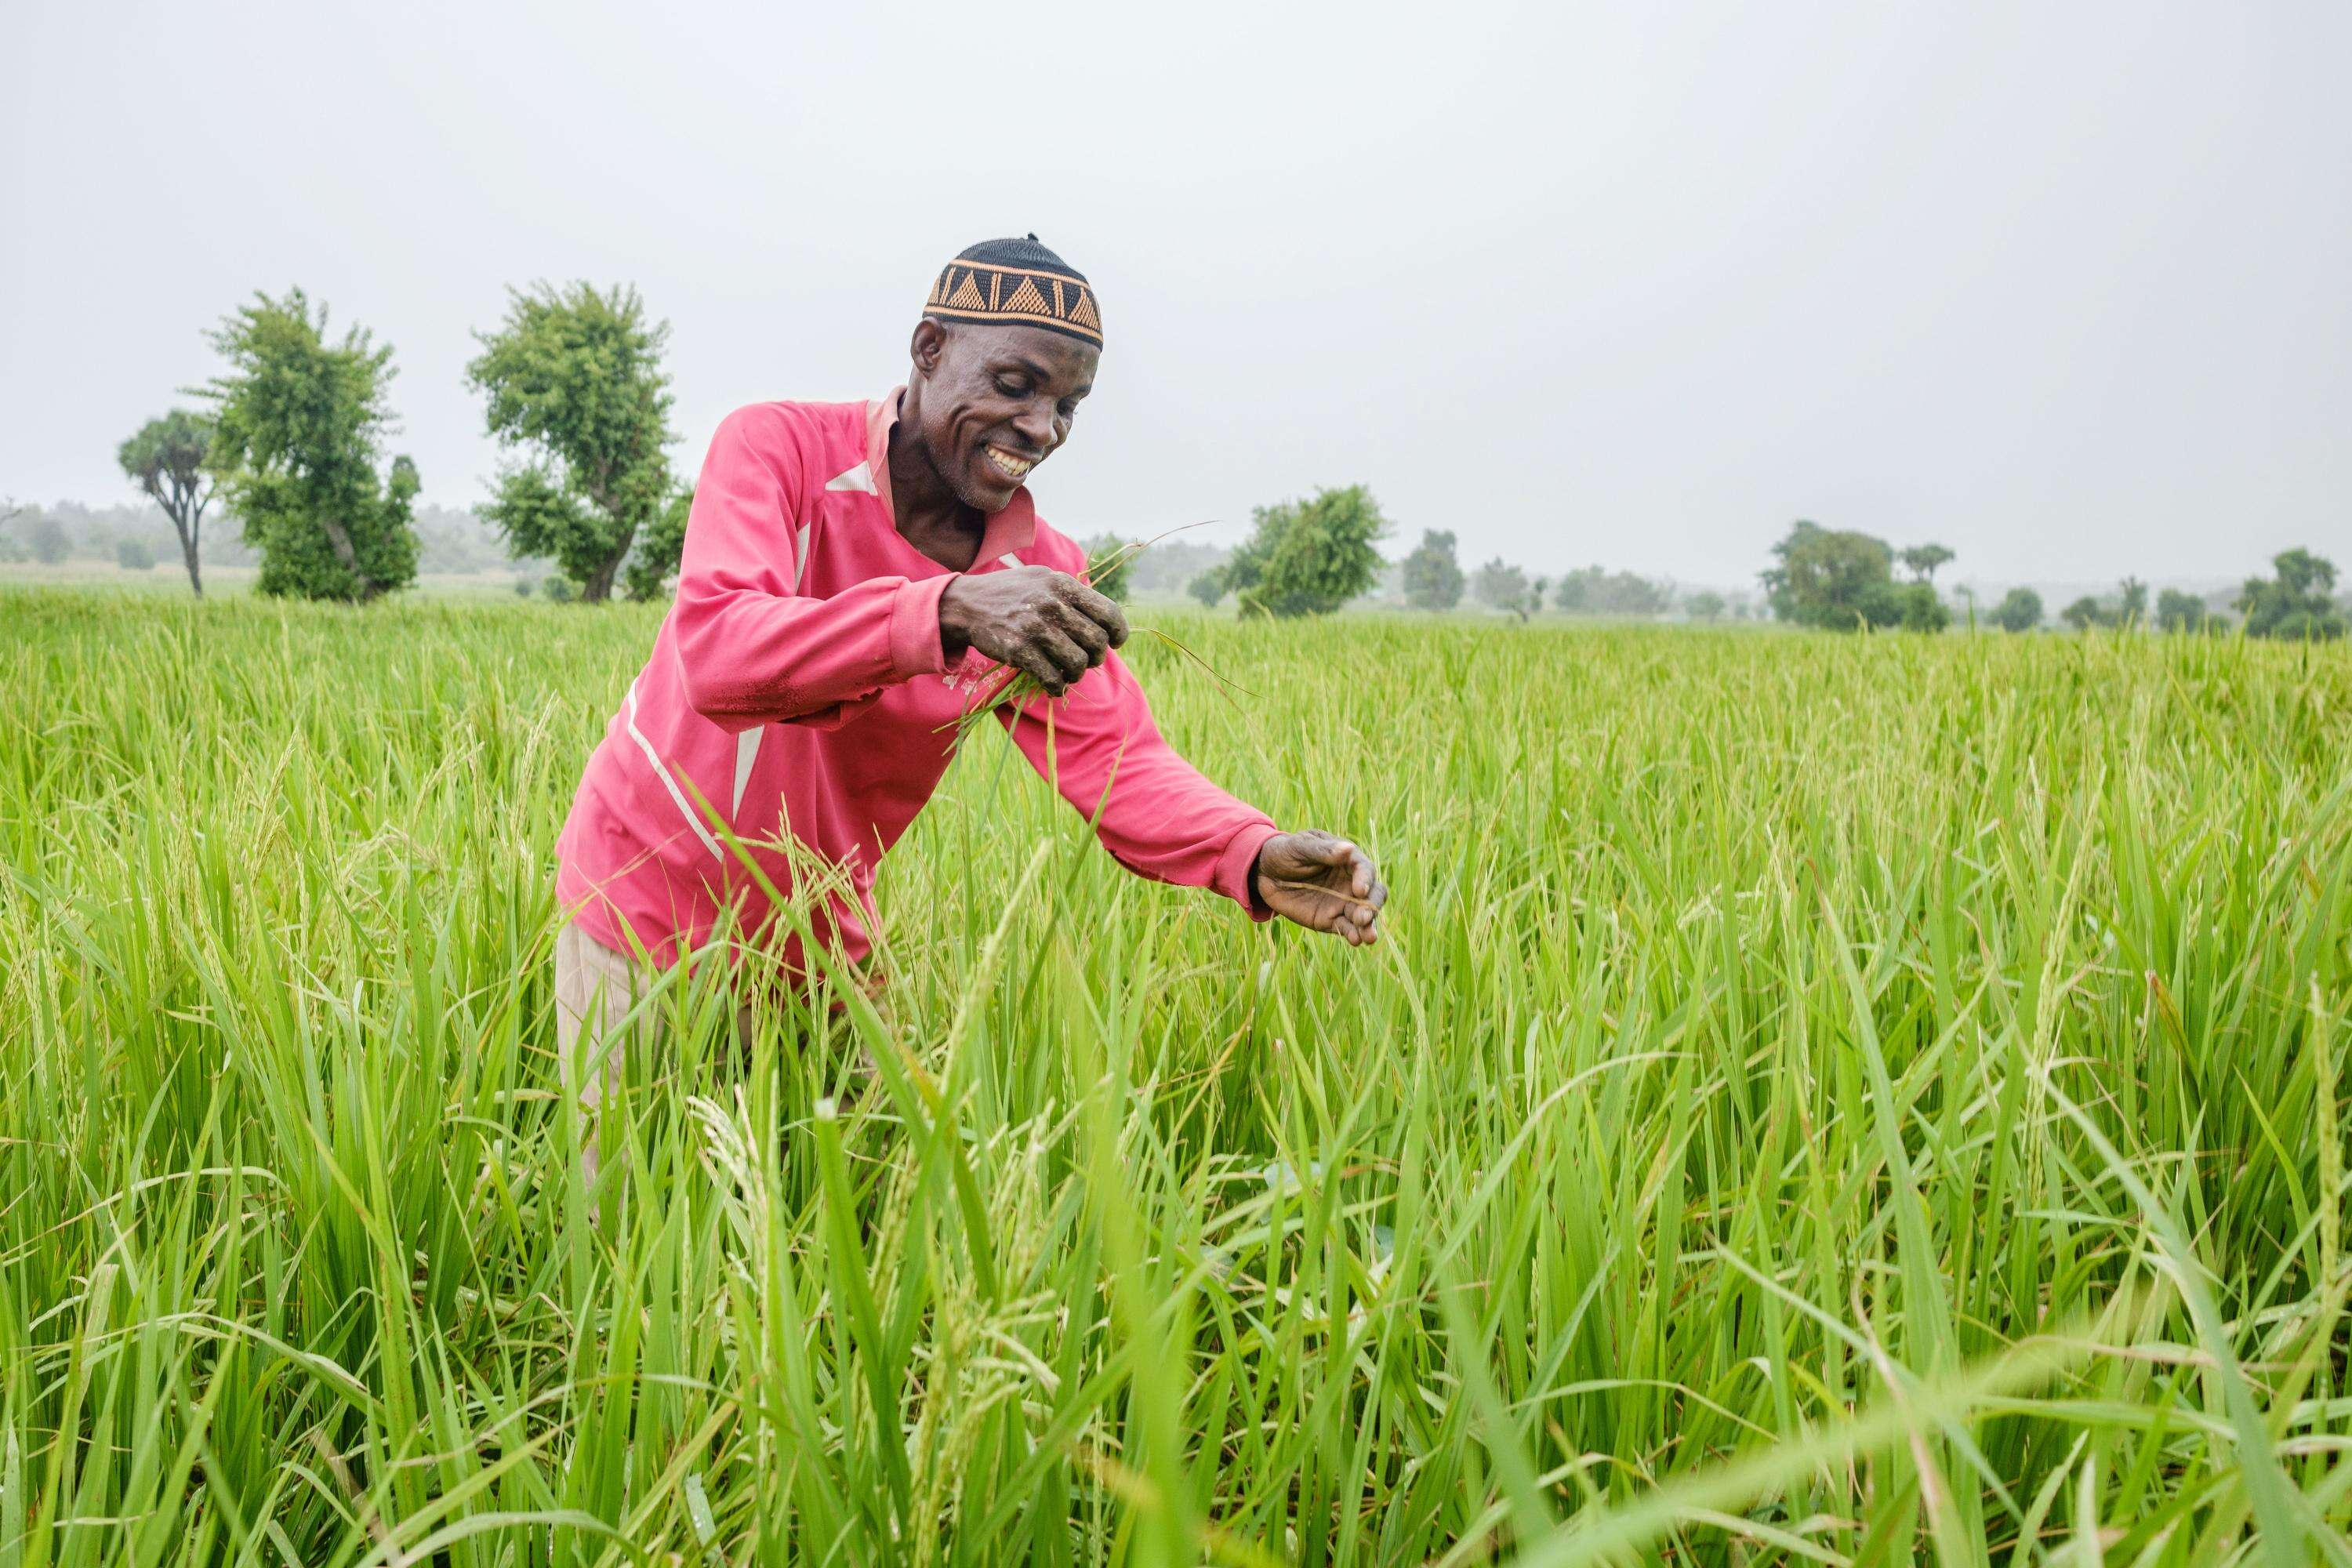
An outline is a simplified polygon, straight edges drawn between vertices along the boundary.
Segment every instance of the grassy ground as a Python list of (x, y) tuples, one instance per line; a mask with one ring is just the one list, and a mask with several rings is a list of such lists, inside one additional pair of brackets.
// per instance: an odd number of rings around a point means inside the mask
[[(1287, 823), (1344, 826), (1378, 851), (1395, 891), (1384, 945), (1360, 954), (1123, 875), (1001, 742), (968, 755), (882, 877), (893, 989), (810, 1047), (793, 1008), (769, 1008), (748, 1069), (723, 1049), (707, 983), (669, 988), (670, 1047), (636, 1057), (601, 1203), (577, 1179), (578, 1119), (554, 1086), (549, 993), (551, 841), (583, 755), (652, 638), (652, 614), (499, 602), (325, 609), (12, 591), (0, 603), (0, 1568), (47, 1563), (1579, 1562), (2092, 1563), (2350, 1561), (2342, 1075), (2352, 1024), (2352, 657), (2220, 640), (1823, 637), (1357, 621), (1271, 628), (1154, 614), (1262, 700), (1241, 712), (1147, 638), (1136, 657), (1179, 745)], [(844, 1107), (845, 1061), (863, 1044), (885, 1079)]]

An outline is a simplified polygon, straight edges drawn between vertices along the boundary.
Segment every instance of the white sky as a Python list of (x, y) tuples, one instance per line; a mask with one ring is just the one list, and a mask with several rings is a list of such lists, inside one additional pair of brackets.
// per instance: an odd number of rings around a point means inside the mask
[(690, 472), (717, 419), (747, 400), (864, 396), (900, 379), (907, 335), (937, 266), (974, 238), (1034, 229), (1096, 280), (1110, 343), (1075, 440), (1033, 482), (1045, 516), (1074, 535), (1218, 518), (1236, 536), (1251, 505), (1339, 482), (1369, 481), (1408, 543), (1426, 526), (1454, 528), (1466, 561), (1501, 552), (1547, 572), (1593, 560), (1700, 583), (1744, 580), (1793, 517), (1958, 548), (1958, 574), (1990, 578), (2237, 577), (2291, 543), (2352, 558), (2352, 15), (2342, 0), (2021, 4), (1182, 5), (468, 4), (121, 4), (0, 0), (0, 492), (33, 500), (129, 499), (113, 446), (214, 367), (200, 332), (252, 289), (299, 284), (396, 347), (395, 401), (429, 500), (472, 505), (499, 460), (461, 369), (510, 282), (632, 280), (671, 323), (680, 460)]

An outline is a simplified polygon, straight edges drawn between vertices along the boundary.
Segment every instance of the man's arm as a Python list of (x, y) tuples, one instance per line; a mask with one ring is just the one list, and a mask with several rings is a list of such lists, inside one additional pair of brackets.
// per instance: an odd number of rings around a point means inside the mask
[(786, 416), (775, 408), (755, 405), (730, 415), (717, 433), (697, 484), (678, 577), (676, 620), (681, 671), (688, 700), (698, 712), (733, 731), (767, 722), (836, 723), (846, 708), (890, 685), (946, 668), (939, 605), (950, 578), (878, 577), (822, 599), (798, 594), (800, 452)]
[(1379, 939), (1378, 915), (1388, 893), (1368, 855), (1347, 840), (1319, 831), (1282, 834), (1265, 815), (1221, 790), (1179, 756), (1158, 731), (1140, 688), (1122, 660), (1107, 652), (1099, 665), (1076, 682), (1064, 700), (1007, 704), (996, 710), (1030, 762), (1079, 812), (1094, 819), (1100, 842), (1128, 869), (1160, 881), (1220, 889), (1262, 921), (1276, 914), (1360, 945)]

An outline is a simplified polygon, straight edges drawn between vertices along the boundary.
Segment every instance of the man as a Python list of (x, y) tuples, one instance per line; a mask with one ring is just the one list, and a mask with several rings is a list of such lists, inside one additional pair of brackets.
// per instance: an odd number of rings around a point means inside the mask
[[(587, 768), (559, 842), (559, 898), (570, 918), (556, 945), (559, 1035), (567, 1077), (582, 1029), (617, 1050), (602, 1023), (626, 1008), (643, 974), (633, 952), (667, 965), (704, 941), (727, 908), (755, 932), (769, 912), (761, 889), (711, 826), (718, 812), (775, 889), (791, 887), (784, 836), (843, 871), (853, 899), (830, 900), (819, 927), (854, 961), (866, 952), (875, 868), (925, 804), (947, 767), (958, 715), (1008, 667), (1035, 676), (1047, 696), (997, 710), (1022, 752), (1096, 827), (1111, 854), (1138, 875), (1224, 892), (1260, 921), (1276, 915), (1358, 944), (1376, 941), (1386, 889), (1362, 850), (1326, 832), (1286, 833), (1194, 772), (1160, 738), (1134, 678), (1113, 651), (1128, 636), (1120, 608), (1083, 584), (1084, 552), (1036, 518), (1024, 479), (1063, 444), (1094, 380), (1103, 333), (1088, 281), (1032, 237), (974, 245), (942, 269), (913, 334), (908, 383), (870, 404), (754, 404), (730, 416), (715, 436), (695, 492), (674, 605)], [(581, 1089), (592, 1107), (612, 1066), (609, 1055)]]

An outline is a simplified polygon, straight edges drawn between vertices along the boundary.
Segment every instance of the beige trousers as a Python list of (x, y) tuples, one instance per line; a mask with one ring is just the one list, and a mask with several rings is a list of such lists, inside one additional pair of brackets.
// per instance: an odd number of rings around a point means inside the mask
[[(592, 1182), (598, 1167), (593, 1111), (610, 1093), (632, 1037), (650, 1037), (655, 1026), (651, 1016), (638, 1018), (633, 1026), (621, 1026), (655, 974), (628, 954), (604, 947), (568, 921), (556, 936), (554, 984), (560, 1079), (567, 1090), (576, 1088), (583, 1110), (591, 1116), (583, 1162)], [(755, 1027), (753, 1009), (739, 1005), (735, 1018), (737, 1041), (748, 1059)], [(862, 1049), (851, 1070), (860, 1080), (872, 1075)]]
[[(577, 1082), (582, 1105), (592, 1110), (608, 1092), (629, 1039), (627, 1032), (606, 1028), (606, 1019), (621, 1019), (634, 1006), (646, 974), (629, 955), (613, 951), (589, 938), (574, 922), (565, 921), (555, 941), (555, 996), (560, 1075), (567, 1090)], [(584, 1058), (579, 1043), (583, 1032), (590, 1041)]]
[[(628, 954), (605, 948), (568, 921), (559, 932), (555, 942), (555, 994), (561, 1079), (567, 1089), (573, 1086), (576, 1074), (585, 1070), (588, 1076), (577, 1084), (583, 1107), (593, 1109), (609, 1092), (632, 1035), (650, 1036), (651, 1018), (640, 1018), (632, 1031), (618, 1027), (653, 975)], [(738, 1041), (748, 1049), (753, 1027), (753, 1014), (750, 1006), (739, 1006), (736, 1016)], [(584, 1059), (580, 1041), (583, 1034), (589, 1038)]]

